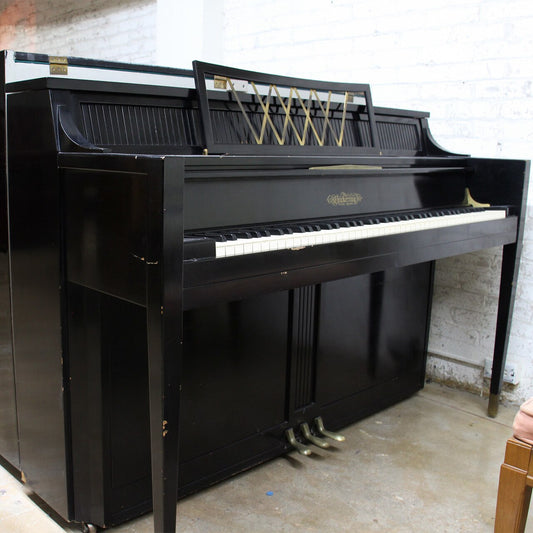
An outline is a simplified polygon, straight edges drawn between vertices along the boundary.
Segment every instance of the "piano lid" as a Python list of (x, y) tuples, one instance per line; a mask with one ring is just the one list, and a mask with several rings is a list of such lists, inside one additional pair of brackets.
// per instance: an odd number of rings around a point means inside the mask
[(167, 67), (144, 65), (131, 63), (66, 56), (55, 56), (7, 50), (3, 52), (6, 84), (48, 77), (57, 79), (86, 80), (104, 82), (115, 82), (165, 87), (174, 87), (194, 89), (193, 71)]

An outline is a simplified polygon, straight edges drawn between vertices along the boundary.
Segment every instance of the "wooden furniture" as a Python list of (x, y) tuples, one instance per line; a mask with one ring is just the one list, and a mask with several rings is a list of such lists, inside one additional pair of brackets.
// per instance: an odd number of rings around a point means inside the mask
[(501, 465), (497, 502), (494, 533), (524, 533), (533, 483), (533, 446), (517, 439), (512, 438), (507, 441), (504, 463)]

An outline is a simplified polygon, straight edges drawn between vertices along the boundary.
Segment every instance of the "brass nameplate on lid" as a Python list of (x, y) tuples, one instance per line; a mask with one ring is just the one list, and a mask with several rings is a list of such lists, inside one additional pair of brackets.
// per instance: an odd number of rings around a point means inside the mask
[(49, 57), (50, 73), (52, 75), (68, 75), (68, 61), (67, 57), (51, 56)]

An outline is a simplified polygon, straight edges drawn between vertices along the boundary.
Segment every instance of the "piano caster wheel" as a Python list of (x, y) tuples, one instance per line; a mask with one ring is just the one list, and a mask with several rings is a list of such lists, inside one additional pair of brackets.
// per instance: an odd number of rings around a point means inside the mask
[(82, 533), (97, 533), (97, 529), (95, 525), (91, 524), (83, 523), (82, 526)]
[(316, 419), (315, 417), (315, 423), (317, 431), (322, 435), (326, 437), (330, 438), (339, 442), (342, 442), (346, 440), (344, 436), (340, 434), (329, 431), (325, 429), (323, 422), (321, 417), (317, 417)]
[(297, 440), (294, 434), (294, 430), (291, 428), (286, 430), (286, 437), (289, 443), (301, 454), (307, 456), (311, 455), (312, 451), (308, 447), (301, 443)]
[(300, 426), (303, 436), (311, 443), (321, 448), (329, 448), (330, 444), (327, 441), (312, 434), (308, 424), (303, 422)]

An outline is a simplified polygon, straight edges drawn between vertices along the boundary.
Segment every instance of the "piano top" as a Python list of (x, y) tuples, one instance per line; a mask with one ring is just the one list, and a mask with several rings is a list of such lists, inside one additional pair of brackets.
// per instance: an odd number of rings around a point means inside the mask
[[(119, 75), (113, 77), (116, 81), (105, 81), (67, 76), (47, 76), (11, 81), (7, 79), (5, 89), (9, 98), (21, 92), (48, 91), (51, 95), (52, 112), (59, 142), (58, 150), (65, 152), (157, 153), (172, 154), (207, 154), (321, 156), (452, 156), (432, 140), (427, 123), (429, 113), (373, 106), (369, 86), (364, 84), (329, 82), (283, 77), (198, 62), (194, 62), (194, 72), (170, 68), (161, 72), (137, 72), (134, 82), (117, 81), (127, 76), (131, 65), (117, 64), (114, 72), (112, 62), (105, 67)], [(84, 65), (84, 60), (77, 59), (78, 68), (93, 69), (99, 65)], [(167, 76), (163, 85), (153, 76)]]

